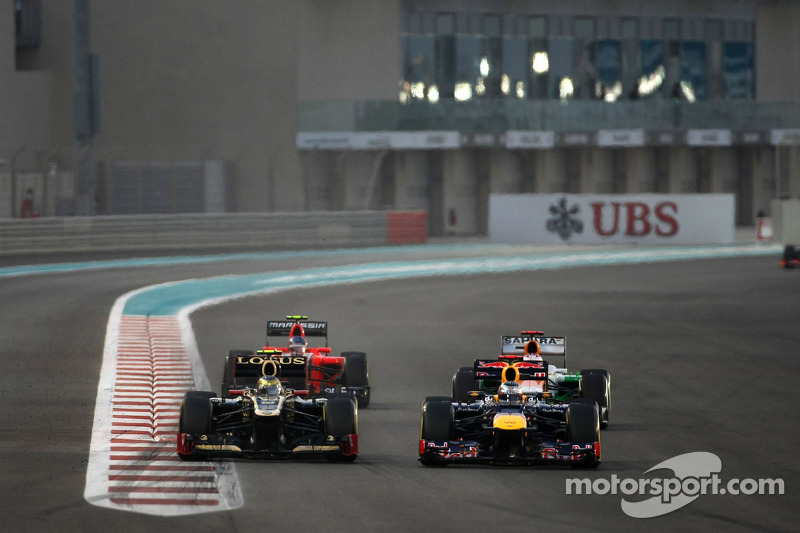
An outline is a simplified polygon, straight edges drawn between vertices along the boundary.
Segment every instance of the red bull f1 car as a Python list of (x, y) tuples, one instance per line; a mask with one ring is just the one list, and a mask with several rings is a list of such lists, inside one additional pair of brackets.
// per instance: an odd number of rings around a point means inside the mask
[[(540, 393), (547, 393), (545, 400), (549, 404), (568, 403), (575, 398), (587, 398), (596, 402), (599, 409), (601, 429), (609, 425), (611, 401), (610, 373), (604, 369), (585, 369), (578, 372), (569, 372), (566, 368), (566, 338), (546, 336), (540, 331), (523, 331), (518, 335), (502, 335), (501, 340), (501, 352), (497, 359), (475, 359), (473, 366), (460, 368), (453, 376), (452, 385), (452, 398), (459, 402), (471, 402), (470, 392), (476, 390), (493, 395), (502, 382), (501, 375), (506, 367), (513, 367), (517, 369), (523, 393), (530, 396)], [(561, 358), (561, 366), (551, 365), (547, 359)]]
[(523, 394), (519, 381), (520, 373), (515, 366), (507, 366), (502, 373), (502, 382), (494, 395), (481, 391), (471, 391), (468, 403), (445, 397), (429, 397), (423, 402), (419, 452), (419, 461), (426, 466), (442, 466), (452, 463), (484, 463), (504, 465), (567, 464), (573, 467), (593, 468), (599, 465), (601, 459), (599, 413), (596, 403), (591, 399), (575, 398), (566, 403), (548, 403), (548, 392), (538, 392), (532, 395)]
[(800, 267), (800, 248), (793, 245), (785, 245), (783, 256), (781, 260), (781, 267), (786, 269), (790, 269)]
[(321, 455), (332, 461), (350, 462), (356, 459), (358, 452), (357, 407), (354, 396), (339, 394), (316, 398), (309, 398), (299, 391), (284, 388), (275, 375), (260, 377), (255, 386), (237, 390), (230, 390), (228, 397), (218, 397), (212, 392), (190, 391), (185, 394), (181, 407), (177, 443), (177, 454), (184, 460), (206, 459), (212, 457), (272, 458), (285, 458), (304, 455)]
[[(278, 375), (284, 386), (294, 389), (306, 391), (309, 396), (336, 394), (350, 394), (356, 397), (359, 407), (364, 408), (369, 405), (371, 393), (367, 356), (362, 352), (343, 352), (339, 355), (332, 355), (327, 336), (327, 322), (309, 321), (307, 316), (291, 315), (284, 320), (267, 321), (267, 345), (258, 350), (231, 350), (227, 355), (223, 372), (222, 397), (227, 396), (229, 391), (252, 387), (260, 376), (271, 372)], [(285, 346), (270, 346), (270, 336), (289, 337)], [(309, 347), (308, 338), (325, 337), (325, 346)]]

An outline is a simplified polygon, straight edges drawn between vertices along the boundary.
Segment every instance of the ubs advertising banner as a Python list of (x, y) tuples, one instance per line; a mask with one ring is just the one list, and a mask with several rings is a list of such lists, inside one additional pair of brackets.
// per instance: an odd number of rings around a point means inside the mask
[(734, 210), (734, 194), (642, 194), (620, 195), (555, 194), (491, 194), (489, 202), (489, 234), (491, 242), (545, 244), (564, 243), (587, 244), (612, 244), (631, 243), (654, 244), (733, 244), (735, 237)]

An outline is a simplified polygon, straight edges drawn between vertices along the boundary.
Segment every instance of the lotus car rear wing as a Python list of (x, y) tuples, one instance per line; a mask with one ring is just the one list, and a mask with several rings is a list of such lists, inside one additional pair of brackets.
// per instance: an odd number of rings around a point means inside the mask
[(263, 349), (254, 354), (237, 356), (233, 364), (233, 384), (238, 388), (246, 386), (254, 386), (260, 376), (273, 374), (284, 380), (290, 378), (305, 378), (306, 372), (306, 359), (302, 356), (296, 356), (273, 349)]

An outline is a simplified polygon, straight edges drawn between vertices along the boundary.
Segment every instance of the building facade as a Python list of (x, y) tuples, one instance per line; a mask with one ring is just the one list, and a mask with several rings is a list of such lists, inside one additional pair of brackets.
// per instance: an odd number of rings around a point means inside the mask
[(427, 209), (431, 235), (486, 233), (489, 194), (521, 192), (652, 193), (732, 192), (737, 196), (737, 223), (749, 225), (759, 211), (768, 214), (773, 197), (800, 197), (798, 150), (800, 127), (800, 2), (789, 0), (601, 0), (597, 1), (449, 0), (242, 0), (232, 3), (209, 0), (177, 0), (165, 3), (148, 0), (18, 0), (0, 9), (0, 73), (8, 85), (0, 109), (9, 119), (0, 130), (0, 179), (5, 173), (9, 198), (20, 196), (24, 180), (42, 175), (36, 192), (62, 190), (47, 180), (73, 178), (76, 201), (56, 203), (44, 197), (45, 214), (404, 209)]

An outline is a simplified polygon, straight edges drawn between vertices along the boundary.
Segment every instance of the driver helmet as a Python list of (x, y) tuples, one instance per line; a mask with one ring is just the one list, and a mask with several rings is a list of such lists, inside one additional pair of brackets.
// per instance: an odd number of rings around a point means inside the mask
[(305, 338), (301, 336), (295, 336), (290, 338), (288, 345), (289, 352), (293, 355), (304, 355), (306, 351), (308, 344)]
[(522, 390), (520, 384), (514, 381), (506, 381), (499, 386), (498, 391), (498, 400), (505, 402), (513, 402), (517, 403), (522, 401)]
[(276, 376), (272, 375), (268, 376), (263, 376), (257, 380), (257, 394), (260, 396), (277, 397), (281, 394), (282, 386), (280, 382)]

